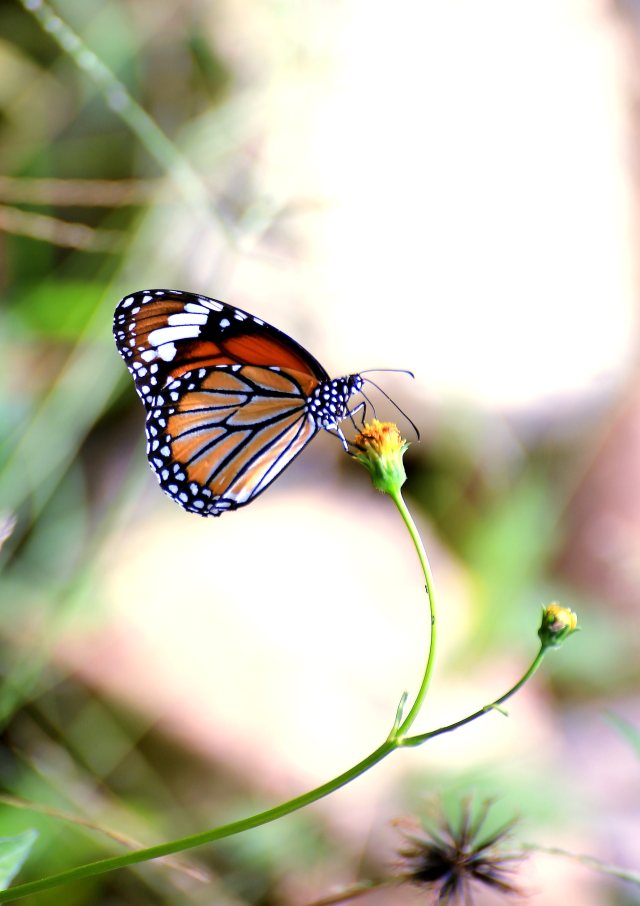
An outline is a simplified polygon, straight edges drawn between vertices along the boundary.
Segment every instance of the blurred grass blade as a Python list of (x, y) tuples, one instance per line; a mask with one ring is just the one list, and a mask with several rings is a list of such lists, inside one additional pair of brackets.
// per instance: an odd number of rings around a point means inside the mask
[(209, 201), (210, 195), (207, 185), (188, 160), (151, 117), (133, 98), (124, 84), (118, 79), (107, 65), (101, 60), (44, 0), (20, 0), (23, 7), (73, 60), (80, 69), (97, 85), (110, 109), (125, 121), (145, 148), (172, 177), (194, 209), (203, 210), (216, 219), (224, 234), (228, 236), (229, 226)]
[(30, 829), (12, 837), (0, 837), (0, 889), (7, 889), (11, 882), (26, 860), (38, 836), (38, 832), (34, 829)]
[[(137, 849), (142, 848), (144, 844), (131, 836), (78, 815), (38, 803), (27, 801), (11, 795), (0, 794), (0, 802), (10, 807), (32, 811), (83, 827), (103, 835), (130, 849)], [(211, 880), (210, 876), (204, 869), (199, 866), (173, 856), (167, 856), (159, 861), (174, 869), (191, 877), (196, 881), (206, 883)], [(33, 833), (37, 835), (37, 831), (30, 831), (26, 833)], [(5, 838), (13, 841), (18, 838)], [(21, 862), (16, 870), (20, 868)], [(11, 881), (10, 877), (7, 884)]]
[(110, 322), (105, 303), (97, 306), (77, 344), (47, 394), (40, 403), (0, 471), (0, 496), (4, 508), (15, 511), (33, 494), (34, 500), (31, 515), (36, 516), (47, 500), (60, 476), (68, 467), (89, 430), (107, 405), (120, 375), (110, 343), (89, 342), (98, 334), (108, 335)]
[(640, 729), (625, 719), (614, 713), (608, 713), (607, 717), (610, 723), (617, 729), (619, 733), (630, 745), (638, 757), (640, 757)]
[(5, 232), (20, 235), (59, 246), (91, 252), (116, 252), (122, 248), (124, 241), (124, 235), (115, 230), (97, 229), (78, 222), (71, 222), (47, 215), (23, 211), (17, 208), (0, 204), (0, 229)]

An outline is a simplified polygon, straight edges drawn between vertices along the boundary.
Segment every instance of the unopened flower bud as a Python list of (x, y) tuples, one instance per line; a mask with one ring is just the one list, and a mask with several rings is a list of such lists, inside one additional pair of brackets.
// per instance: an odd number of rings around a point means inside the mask
[(558, 646), (570, 635), (577, 630), (577, 616), (573, 611), (554, 602), (545, 607), (543, 611), (542, 621), (538, 633), (539, 637), (544, 647)]

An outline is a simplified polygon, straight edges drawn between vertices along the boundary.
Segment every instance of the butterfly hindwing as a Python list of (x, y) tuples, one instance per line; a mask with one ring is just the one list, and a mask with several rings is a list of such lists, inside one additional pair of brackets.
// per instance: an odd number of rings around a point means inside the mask
[(318, 427), (306, 410), (305, 390), (292, 375), (285, 376), (278, 370), (254, 366), (219, 366), (213, 369), (202, 368), (194, 372), (186, 372), (171, 382), (156, 398), (156, 407), (148, 412), (146, 425), (149, 460), (164, 491), (191, 512), (212, 515), (247, 504), (267, 487), (317, 433)]

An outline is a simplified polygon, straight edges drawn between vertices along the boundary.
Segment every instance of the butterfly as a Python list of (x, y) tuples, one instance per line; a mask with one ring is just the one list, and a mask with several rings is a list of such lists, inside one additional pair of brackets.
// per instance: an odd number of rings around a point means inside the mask
[(270, 485), (322, 428), (338, 436), (347, 451), (349, 447), (339, 424), (365, 405), (348, 408), (353, 395), (362, 392), (363, 378), (359, 373), (333, 379), (309, 352), (283, 332), (243, 310), (200, 294), (177, 290), (157, 289), (134, 292), (121, 300), (116, 307), (113, 327), (116, 345), (129, 370), (146, 411), (147, 456), (163, 491), (189, 512), (215, 517), (250, 503)]

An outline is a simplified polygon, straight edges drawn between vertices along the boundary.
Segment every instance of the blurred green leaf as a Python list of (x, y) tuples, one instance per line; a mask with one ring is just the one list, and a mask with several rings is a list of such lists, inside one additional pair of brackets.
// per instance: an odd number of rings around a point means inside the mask
[(22, 291), (19, 299), (9, 299), (10, 309), (14, 323), (17, 328), (39, 336), (55, 339), (74, 340), (86, 327), (94, 313), (104, 291), (100, 283), (78, 280), (47, 280)]
[[(489, 643), (499, 645), (521, 631), (522, 603), (529, 604), (532, 589), (544, 573), (546, 565), (557, 546), (557, 517), (548, 482), (544, 477), (533, 471), (522, 475), (509, 491), (482, 509), (468, 532), (463, 554), (473, 573), (476, 595), (478, 624), (475, 636), (475, 644)], [(498, 621), (488, 618), (489, 614), (501, 614)]]
[(20, 834), (10, 837), (0, 838), (0, 889), (6, 889), (25, 862), (38, 836), (38, 832), (34, 829), (28, 829)]

